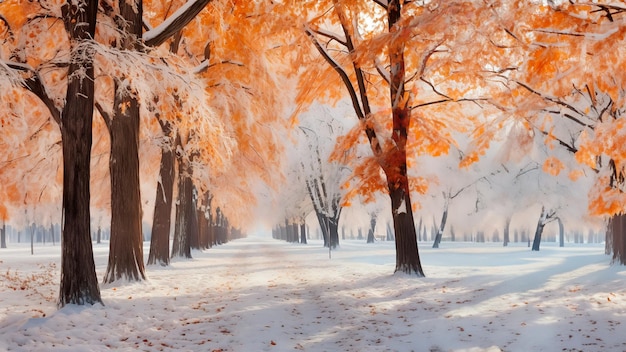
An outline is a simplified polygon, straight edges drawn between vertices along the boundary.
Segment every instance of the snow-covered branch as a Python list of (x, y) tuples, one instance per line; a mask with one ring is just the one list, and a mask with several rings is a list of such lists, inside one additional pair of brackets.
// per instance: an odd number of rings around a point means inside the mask
[[(60, 123), (61, 115), (60, 110), (56, 105), (48, 93), (39, 75), (38, 71), (28, 64), (10, 61), (6, 61), (0, 60), (0, 92), (7, 92), (11, 88), (20, 87), (24, 87), (40, 98), (41, 100), (48, 108), (53, 119), (58, 123)], [(25, 79), (18, 72), (28, 73), (29, 77)], [(8, 87), (3, 86), (8, 82)]]
[(144, 44), (149, 47), (154, 47), (158, 46), (164, 42), (175, 33), (181, 30), (209, 3), (213, 0), (190, 0), (176, 11), (162, 23), (153, 29), (147, 31), (143, 33)]
[(360, 106), (356, 91), (351, 81), (349, 76), (346, 71), (330, 54), (321, 44), (317, 39), (313, 30), (309, 26), (305, 26), (304, 29), (305, 33), (309, 36), (314, 45), (318, 51), (322, 56), (333, 68), (339, 75), (342, 81), (346, 87), (350, 96), (355, 112), (360, 120), (364, 120), (365, 116)]
[(389, 5), (388, 0), (371, 0), (375, 3), (380, 6), (384, 9), (387, 10), (388, 6)]
[(217, 65), (223, 64), (227, 64), (234, 65), (239, 67), (243, 67), (245, 66), (242, 62), (238, 62), (233, 60), (223, 60), (217, 63), (209, 64), (209, 60), (203, 60), (200, 64), (193, 68), (192, 71), (193, 73), (198, 74), (207, 71), (208, 69)]

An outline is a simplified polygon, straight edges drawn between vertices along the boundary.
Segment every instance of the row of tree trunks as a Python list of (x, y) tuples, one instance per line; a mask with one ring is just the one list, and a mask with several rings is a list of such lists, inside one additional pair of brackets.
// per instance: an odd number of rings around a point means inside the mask
[(284, 223), (276, 226), (272, 230), (272, 237), (275, 239), (282, 240), (286, 241), (290, 243), (301, 243), (306, 244), (306, 224), (303, 222), (300, 223), (291, 221), (286, 218)]

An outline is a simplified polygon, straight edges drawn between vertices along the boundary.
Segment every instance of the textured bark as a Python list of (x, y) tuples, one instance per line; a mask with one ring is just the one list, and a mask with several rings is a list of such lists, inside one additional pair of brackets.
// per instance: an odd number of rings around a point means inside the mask
[(617, 214), (610, 218), (607, 232), (610, 232), (611, 239), (612, 261), (614, 263), (618, 263), (622, 265), (626, 265), (626, 214)]
[[(396, 270), (419, 276), (424, 276), (418, 251), (417, 240), (408, 183), (406, 150), (407, 134), (410, 122), (410, 109), (408, 105), (410, 98), (410, 92), (405, 91), (404, 85), (405, 81), (404, 44), (398, 41), (390, 43), (389, 51), (390, 63), (390, 99), (392, 110), (393, 128), (392, 137), (395, 143), (395, 148), (387, 157), (383, 169), (387, 178), (388, 187), (392, 205), (392, 210), (396, 240)], [(401, 20), (401, 0), (390, 0), (388, 7), (388, 19), (389, 33), (397, 32), (396, 24)]]
[(181, 155), (177, 155), (177, 161), (179, 170), (178, 185), (178, 195), (176, 211), (174, 237), (171, 256), (172, 258), (176, 257), (191, 258), (191, 245), (190, 241), (191, 221), (189, 214), (194, 213), (193, 204), (193, 183), (191, 177), (191, 164)]
[[(126, 91), (121, 91), (119, 86), (116, 82), (116, 92), (113, 105), (114, 118), (105, 117), (109, 131), (111, 143), (110, 160), (109, 165), (111, 180), (111, 219), (110, 250), (107, 268), (104, 279), (105, 284), (120, 279), (135, 281), (146, 279), (143, 258), (142, 210), (141, 203), (139, 171), (139, 126), (140, 122), (139, 102)], [(118, 27), (125, 35), (118, 45), (121, 50), (140, 50), (140, 40), (142, 33), (142, 1), (134, 0), (134, 4), (130, 1), (119, 1), (120, 17)]]
[[(174, 180), (174, 173), (175, 169), (174, 160), (174, 151), (170, 148), (162, 148), (159, 177), (159, 181), (156, 194), (152, 228), (150, 249), (147, 264), (150, 265), (158, 264), (162, 266), (168, 266), (170, 261), (169, 254), (169, 244), (173, 198)], [(170, 124), (166, 122), (162, 124), (162, 130), (167, 137), (170, 137), (171, 131)]]
[[(62, 307), (68, 304), (89, 304), (102, 303), (94, 264), (90, 230), (90, 168), (92, 137), (92, 125), (94, 100), (94, 80), (93, 57), (90, 53), (77, 52), (76, 47), (77, 42), (94, 38), (98, 1), (94, 0), (69, 1), (62, 7), (63, 19), (73, 47), (72, 56), (68, 70), (68, 84), (65, 101), (65, 106), (61, 114), (61, 129), (63, 162), (63, 198), (62, 202), (63, 220), (61, 243), (61, 278), (58, 306)], [(78, 60), (79, 56), (85, 60)]]
[(410, 207), (410, 200), (407, 194), (400, 187), (390, 191), (392, 204), (396, 251), (396, 265), (395, 272), (400, 271), (409, 274), (415, 274), (421, 277), (425, 276), (422, 268), (417, 246), (417, 241), (413, 216), (412, 212), (398, 211), (404, 201)]
[(138, 157), (139, 139), (139, 109), (138, 102), (134, 99), (127, 99), (116, 94), (114, 101), (115, 116), (109, 123), (109, 127), (111, 142), (111, 153), (109, 166), (111, 181), (111, 221), (110, 248), (108, 264), (104, 279), (105, 284), (120, 279), (135, 281), (145, 279), (145, 271), (143, 261), (142, 214), (139, 181), (139, 161)]

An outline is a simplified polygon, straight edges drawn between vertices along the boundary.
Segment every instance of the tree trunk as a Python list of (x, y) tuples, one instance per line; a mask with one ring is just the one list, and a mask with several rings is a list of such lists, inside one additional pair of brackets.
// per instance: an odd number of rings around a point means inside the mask
[(193, 249), (199, 250), (200, 248), (199, 229), (198, 208), (198, 193), (197, 189), (194, 184), (192, 180), (192, 204), (190, 212), (186, 215), (189, 217), (190, 224), (189, 239), (190, 247)]
[(449, 207), (449, 200), (447, 197), (445, 200), (445, 204), (440, 225), (436, 232), (436, 235), (432, 248), (439, 248), (439, 245), (442, 239), (443, 234), (447, 220), (448, 211)]
[(387, 237), (386, 240), (389, 241), (394, 241), (395, 239), (392, 228), (389, 222), (387, 222), (386, 227), (386, 233)]
[(76, 48), (77, 41), (89, 40), (94, 37), (98, 4), (98, 0), (68, 1), (62, 8), (64, 23), (71, 39), (72, 48), (70, 64), (67, 72), (68, 82), (64, 108), (61, 114), (61, 134), (63, 161), (63, 195), (62, 206), (63, 210), (61, 276), (58, 306), (62, 307), (68, 304), (89, 304), (102, 303), (95, 268), (90, 232), (90, 168), (92, 137), (92, 125), (94, 100), (94, 74), (92, 54), (84, 48)]
[(536, 229), (532, 246), (532, 251), (539, 251), (540, 249), (540, 245), (542, 233), (546, 222), (547, 214), (545, 207), (542, 207), (542, 209), (537, 225)]
[(211, 203), (212, 197), (209, 202), (208, 217), (208, 222), (209, 226), (208, 230), (209, 242), (209, 247), (214, 247), (217, 243), (216, 239), (215, 224), (212, 210)]
[(139, 145), (139, 106), (137, 100), (124, 97), (117, 93), (114, 100), (114, 118), (109, 121), (109, 129), (111, 141), (111, 151), (109, 164), (111, 181), (111, 223), (110, 248), (108, 264), (104, 279), (105, 284), (121, 279), (132, 281), (138, 281), (146, 278), (143, 260), (142, 214), (140, 190), (138, 149)]
[[(410, 122), (410, 110), (408, 104), (410, 100), (410, 92), (405, 91), (405, 79), (404, 46), (401, 41), (393, 41), (389, 47), (390, 69), (390, 78), (389, 82), (393, 124), (392, 138), (395, 143), (395, 147), (385, 161), (383, 169), (386, 176), (392, 207), (392, 212), (396, 241), (396, 271), (424, 276), (418, 252), (417, 239), (408, 184), (406, 154), (407, 133)], [(388, 4), (388, 25), (390, 34), (395, 34), (400, 29), (396, 26), (402, 17), (401, 8), (402, 0), (391, 0)]]
[(612, 237), (611, 244), (612, 251), (613, 255), (612, 259), (612, 263), (618, 263), (622, 265), (626, 265), (626, 216), (625, 214), (618, 214), (611, 217), (609, 221), (608, 232), (610, 232)]
[(201, 206), (199, 207), (197, 213), (198, 225), (198, 229), (200, 244), (201, 249), (207, 249), (210, 247), (209, 240), (209, 224), (210, 198), (210, 193), (206, 191), (201, 202)]
[(329, 229), (328, 227), (329, 232), (330, 244), (331, 248), (334, 249), (339, 246), (339, 232), (338, 219), (329, 219), (328, 221)]
[(315, 211), (316, 213), (317, 218), (321, 229), (324, 242), (324, 247), (329, 247), (329, 232), (330, 224), (329, 226), (330, 220), (327, 216), (318, 211)]
[[(91, 136), (91, 125), (93, 113), (93, 68), (90, 55), (86, 55), (90, 60), (70, 63), (68, 75), (69, 79), (65, 107), (62, 113), (61, 131), (62, 135), (64, 177), (63, 208), (62, 267), (59, 305), (101, 302), (94, 266), (89, 225), (90, 217), (89, 206), (90, 192), (89, 188)], [(73, 39), (87, 39), (92, 35), (95, 24), (95, 12), (97, 8), (97, 1), (82, 1), (75, 5), (64, 4), (63, 9), (65, 24)], [(85, 52), (77, 52), (74, 47), (73, 57), (80, 57)], [(87, 22), (90, 26), (73, 26), (77, 22)], [(78, 74), (82, 69), (85, 73), (85, 79)]]
[(0, 248), (7, 248), (6, 241), (6, 223), (4, 219), (3, 220), (3, 225), (0, 234)]
[(505, 220), (504, 232), (503, 235), (504, 237), (503, 242), (503, 246), (507, 247), (510, 241), (510, 237), (509, 232), (510, 234), (510, 228), (511, 218), (509, 215)]
[(304, 220), (303, 219), (300, 225), (300, 243), (305, 244), (307, 244), (306, 229), (306, 224)]
[[(147, 264), (150, 265), (158, 264), (162, 266), (168, 266), (170, 261), (169, 254), (169, 243), (171, 224), (172, 205), (175, 173), (174, 157), (174, 153), (170, 146), (162, 149), (160, 167), (159, 180), (156, 193), (150, 249)], [(171, 128), (168, 122), (161, 123), (163, 132), (167, 138), (171, 138)]]
[[(104, 279), (105, 284), (120, 279), (136, 281), (145, 279), (145, 272), (143, 260), (142, 210), (141, 205), (139, 170), (139, 130), (140, 120), (139, 103), (130, 93), (125, 86), (121, 86), (116, 82), (113, 110), (115, 115), (106, 123), (109, 129), (111, 144), (110, 161), (109, 165), (111, 178), (111, 231), (109, 260)], [(139, 43), (142, 33), (142, 1), (118, 1), (120, 16), (124, 21), (118, 25), (120, 30), (124, 35), (118, 46), (121, 50), (139, 50)]]
[(372, 214), (370, 220), (370, 228), (368, 232), (367, 243), (373, 243), (375, 242), (375, 238), (374, 233), (376, 225), (377, 219), (375, 214)]
[(179, 168), (178, 187), (178, 197), (176, 209), (176, 215), (174, 237), (171, 256), (172, 258), (176, 257), (191, 258), (191, 251), (190, 234), (192, 224), (190, 214), (195, 213), (193, 207), (193, 183), (191, 177), (192, 170), (189, 161), (182, 155), (177, 155), (177, 160)]
[(418, 241), (422, 241), (422, 229), (423, 219), (421, 215), (420, 217), (419, 224), (417, 228), (417, 233)]
[(558, 218), (557, 218), (559, 230), (559, 247), (564, 247), (564, 226), (562, 221), (560, 217)]
[(417, 245), (417, 241), (413, 215), (411, 211), (402, 211), (401, 207), (405, 205), (406, 209), (411, 209), (409, 196), (401, 187), (394, 190), (390, 190), (390, 194), (392, 202), (393, 219), (394, 227), (396, 250), (396, 265), (395, 272), (400, 271), (409, 274), (415, 274), (421, 277), (425, 276), (422, 268)]

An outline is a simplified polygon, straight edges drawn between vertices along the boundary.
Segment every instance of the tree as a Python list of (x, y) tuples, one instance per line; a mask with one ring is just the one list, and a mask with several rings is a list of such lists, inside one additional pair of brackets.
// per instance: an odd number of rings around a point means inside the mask
[[(170, 50), (177, 53), (193, 65), (196, 76), (206, 82), (206, 94), (211, 97), (211, 105), (223, 127), (219, 135), (228, 148), (227, 152), (219, 150), (217, 154), (214, 145), (215, 139), (207, 138), (204, 133), (213, 126), (200, 126), (188, 123), (184, 115), (178, 116), (184, 126), (193, 132), (190, 138), (185, 138), (186, 132), (181, 135), (183, 146), (175, 152), (183, 152), (192, 164), (188, 171), (199, 200), (211, 194), (211, 205), (205, 213), (209, 221), (207, 232), (226, 230), (218, 224), (217, 207), (235, 225), (241, 227), (252, 219), (250, 204), (254, 203), (254, 191), (260, 178), (264, 183), (277, 185), (277, 174), (274, 169), (280, 162), (280, 145), (278, 136), (283, 128), (281, 110), (284, 103), (280, 98), (282, 93), (277, 74), (270, 72), (271, 55), (268, 51), (268, 33), (267, 23), (273, 14), (264, 12), (264, 4), (236, 1), (212, 1), (210, 11), (201, 11), (194, 21), (182, 29), (171, 42)], [(169, 3), (153, 2), (158, 14), (166, 14), (170, 9)], [(194, 212), (199, 224), (203, 221), (193, 206), (186, 209)], [(147, 44), (152, 45), (151, 40), (144, 36)], [(171, 139), (175, 138), (176, 130), (172, 130)], [(210, 241), (217, 243), (217, 235)]]
[(540, 249), (541, 237), (543, 232), (544, 226), (550, 222), (555, 220), (559, 217), (556, 216), (556, 211), (552, 210), (547, 210), (543, 205), (541, 211), (534, 236), (532, 247), (532, 251), (539, 251)]
[[(310, 23), (305, 26), (305, 31), (321, 55), (340, 77), (351, 99), (355, 112), (360, 120), (378, 164), (383, 170), (387, 179), (387, 188), (391, 199), (394, 228), (396, 236), (396, 271), (400, 271), (424, 276), (419, 257), (408, 182), (406, 160), (406, 146), (410, 117), (409, 92), (405, 90), (405, 81), (404, 42), (400, 40), (389, 40), (389, 72), (384, 74), (390, 90), (391, 113), (393, 124), (391, 139), (395, 147), (387, 151), (383, 150), (385, 143), (379, 137), (374, 127), (367, 123), (372, 114), (363, 68), (357, 60), (354, 41), (359, 39), (358, 26), (352, 26), (360, 19), (356, 17), (352, 20), (348, 17), (350, 13), (342, 1), (333, 1), (332, 5), (336, 20), (344, 35), (338, 35), (319, 28), (318, 24)], [(400, 26), (402, 1), (393, 0), (388, 3), (376, 2), (387, 11), (386, 19), (390, 35), (400, 33)], [(330, 38), (341, 45), (351, 58), (346, 66), (341, 65), (332, 55), (329, 47), (324, 45), (319, 36)], [(347, 70), (351, 65), (354, 75), (352, 79)]]
[[(8, 80), (12, 89), (3, 92), (15, 93), (16, 98), (28, 96), (18, 89), (24, 88), (38, 98), (47, 111), (50, 117), (60, 126), (63, 161), (63, 192), (62, 201), (63, 223), (61, 280), (58, 306), (69, 304), (93, 304), (101, 301), (93, 260), (89, 227), (90, 215), (90, 188), (89, 184), (92, 135), (91, 127), (93, 110), (94, 84), (93, 52), (90, 41), (94, 38), (98, 1), (80, 1), (59, 4), (46, 9), (9, 2), (2, 3), (3, 22), (11, 36), (2, 46), (11, 50), (10, 60), (2, 63), (4, 81)], [(42, 46), (37, 46), (37, 41), (48, 39), (45, 35), (27, 38), (29, 34), (42, 34), (45, 30), (61, 39)], [(57, 56), (65, 59), (67, 64), (51, 65), (51, 74), (45, 72), (44, 67), (49, 63), (51, 50)], [(51, 13), (50, 17), (37, 17), (24, 21), (25, 14), (42, 10)], [(14, 119), (26, 119), (19, 111), (19, 105), (11, 104), (9, 110)], [(60, 80), (55, 71), (55, 66), (65, 71), (67, 80)], [(43, 133), (49, 131), (44, 123), (39, 131)], [(63, 95), (66, 99), (58, 99)]]
[[(361, 179), (360, 192), (367, 194), (383, 190), (389, 193), (396, 240), (396, 271), (423, 276), (417, 245), (410, 192), (425, 192), (426, 184), (419, 175), (409, 178), (407, 161), (420, 153), (439, 155), (446, 153), (452, 141), (451, 131), (471, 120), (449, 118), (461, 112), (462, 102), (476, 102), (482, 100), (474, 88), (469, 88), (475, 76), (468, 72), (483, 70), (485, 62), (472, 62), (469, 55), (459, 58), (471, 46), (467, 29), (477, 27), (466, 22), (478, 23), (487, 15), (485, 10), (474, 17), (474, 7), (466, 2), (439, 2), (431, 3), (399, 1), (358, 1), (336, 0), (320, 2), (303, 7), (301, 23), (305, 33), (326, 64), (325, 68), (305, 60), (305, 52), (297, 57), (300, 69), (298, 73), (305, 76), (300, 85), (302, 92), (298, 100), (301, 104), (310, 104), (312, 95), (339, 99), (347, 95), (350, 99), (359, 122), (358, 127), (339, 143), (336, 149), (344, 149), (357, 143), (361, 134), (365, 134), (373, 156), (353, 170)], [(311, 70), (302, 69), (303, 65), (311, 65)], [(472, 93), (476, 93), (474, 97), (463, 97)], [(380, 180), (381, 169), (385, 180)], [(413, 114), (420, 120), (411, 120)], [(344, 88), (340, 93), (335, 87)]]
[[(498, 20), (501, 26), (508, 29), (508, 38), (500, 53), (506, 52), (497, 68), (506, 68), (497, 73), (499, 83), (508, 93), (497, 96), (499, 106), (513, 116), (527, 119), (529, 128), (545, 138), (545, 143), (555, 150), (570, 153), (569, 157), (560, 152), (544, 161), (544, 170), (556, 175), (568, 170), (571, 179), (577, 179), (588, 172), (595, 172), (597, 181), (589, 194), (589, 211), (596, 215), (621, 216), (624, 208), (621, 175), (624, 155), (622, 145), (606, 142), (620, 139), (623, 130), (620, 116), (623, 109), (624, 94), (621, 88), (625, 78), (621, 71), (606, 76), (624, 61), (616, 48), (624, 44), (624, 11), (623, 6), (603, 3), (550, 2), (549, 6), (517, 7), (516, 11), (506, 11), (516, 7), (502, 7), (498, 12)], [(626, 264), (626, 256), (618, 248), (613, 260)], [(570, 163), (572, 155), (583, 167), (575, 167)], [(613, 235), (624, 236), (620, 231), (614, 231)], [(481, 139), (489, 138), (486, 133)], [(529, 31), (522, 28), (534, 29)]]
[(310, 112), (312, 116), (308, 118), (304, 115), (300, 127), (303, 136), (302, 143), (298, 147), (298, 155), (305, 184), (321, 229), (324, 236), (324, 246), (332, 248), (336, 248), (339, 244), (338, 228), (343, 206), (342, 202), (344, 191), (342, 187), (350, 171), (345, 165), (345, 161), (351, 150), (344, 151), (344, 156), (329, 161), (333, 146), (332, 142), (337, 136), (342, 134), (343, 127), (339, 121), (332, 117), (333, 113), (326, 108), (316, 105)]
[[(114, 83), (113, 116), (100, 109), (101, 115), (106, 123), (110, 138), (110, 157), (109, 166), (111, 181), (111, 232), (109, 258), (106, 272), (103, 281), (109, 283), (122, 278), (132, 281), (145, 280), (145, 272), (143, 260), (142, 216), (139, 173), (139, 126), (140, 122), (139, 103), (136, 97), (129, 94), (125, 74), (118, 77), (113, 77)], [(121, 34), (119, 40), (115, 42), (116, 48), (120, 50), (140, 50), (142, 30), (143, 5), (141, 0), (118, 2), (119, 13), (115, 19), (118, 29)]]
[(171, 213), (173, 201), (174, 181), (174, 150), (169, 146), (171, 137), (171, 126), (169, 122), (159, 120), (166, 140), (165, 144), (162, 148), (158, 182), (156, 193), (150, 247), (147, 263), (149, 265), (158, 264), (162, 266), (169, 266), (169, 242), (171, 222)]
[[(121, 278), (132, 280), (145, 279), (143, 260), (143, 239), (141, 227), (142, 218), (139, 172), (139, 139), (140, 107), (139, 96), (133, 93), (134, 88), (129, 84), (130, 76), (122, 74), (114, 77), (113, 117), (102, 109), (98, 109), (105, 120), (110, 135), (111, 145), (110, 161), (111, 187), (111, 236), (109, 261), (104, 281), (111, 282)], [(120, 1), (118, 5), (119, 13), (113, 13), (120, 35), (114, 42), (119, 50), (142, 51), (144, 46), (143, 35), (143, 2), (139, 0), (132, 2)], [(179, 31), (203, 9), (210, 0), (190, 0), (187, 5), (175, 12), (164, 25), (146, 34), (148, 38), (145, 43), (150, 46), (158, 45)], [(162, 126), (169, 122), (160, 122)]]
[[(182, 109), (177, 105), (177, 110), (190, 116), (207, 116), (206, 110), (194, 113), (206, 105), (198, 101), (198, 94), (187, 94), (198, 87), (203, 91), (202, 85), (194, 86), (193, 80), (179, 71), (180, 66), (175, 63), (165, 66), (161, 57), (150, 56), (140, 52), (121, 51), (109, 45), (122, 42), (114, 39), (123, 37), (125, 48), (134, 47), (133, 40), (129, 42), (126, 30), (112, 33), (107, 30), (118, 26), (108, 24), (103, 26), (99, 34), (104, 45), (94, 41), (97, 2), (89, 2), (89, 11), (84, 11), (83, 4), (44, 8), (43, 12), (53, 14), (59, 13), (64, 16), (67, 31), (72, 41), (50, 41), (39, 46), (33, 44), (31, 39), (18, 41), (12, 54), (15, 61), (3, 62), (3, 82), (9, 81), (12, 87), (24, 87), (36, 95), (48, 109), (52, 118), (60, 124), (64, 159), (64, 195), (63, 204), (64, 218), (63, 235), (64, 243), (71, 242), (73, 249), (67, 252), (77, 258), (64, 258), (64, 263), (75, 261), (84, 263), (63, 265), (63, 273), (68, 272), (70, 266), (78, 275), (62, 274), (60, 306), (69, 303), (81, 303), (99, 301), (99, 291), (96, 298), (93, 282), (81, 276), (81, 272), (90, 271), (90, 265), (85, 264), (86, 259), (92, 261), (91, 248), (84, 249), (89, 243), (89, 197), (89, 165), (92, 136), (91, 118), (94, 102), (94, 84), (82, 81), (92, 81), (97, 76), (100, 97), (98, 109), (110, 124), (113, 143), (112, 152), (125, 151), (124, 147), (119, 148), (121, 134), (130, 137), (124, 141), (136, 146), (133, 141), (138, 132), (132, 125), (133, 118), (137, 116), (133, 100), (142, 101), (147, 111), (165, 111), (170, 101), (165, 94), (156, 99), (152, 89), (158, 86), (166, 91), (172, 87), (167, 83), (176, 81), (177, 97), (193, 104), (193, 109)], [(116, 217), (123, 220), (113, 222), (123, 228), (134, 228), (127, 239), (135, 244), (131, 246), (118, 245), (124, 241), (114, 241), (112, 260), (106, 280), (113, 280), (120, 277), (128, 263), (134, 267), (130, 269), (137, 273), (142, 266), (141, 241), (140, 221), (140, 209), (133, 198), (133, 211), (128, 212), (131, 217), (129, 221), (124, 220), (123, 215)], [(59, 32), (54, 16), (34, 16), (22, 29), (26, 35), (46, 30), (53, 35)], [(186, 21), (173, 21), (158, 29), (150, 39), (155, 45), (159, 43), (155, 38), (176, 30)], [(21, 20), (22, 11), (40, 11), (33, 6), (23, 7), (11, 2), (2, 4), (8, 9), (6, 13), (14, 14)], [(136, 164), (132, 148), (128, 150), (131, 162), (126, 175), (138, 175), (135, 169)], [(199, 2), (193, 2), (182, 11), (183, 16), (201, 10), (196, 7)], [(102, 9), (113, 18), (120, 19), (114, 9), (105, 4)], [(119, 192), (114, 192), (112, 200), (115, 214), (119, 214), (118, 197)], [(74, 236), (65, 233), (84, 231), (78, 245), (73, 244)], [(128, 119), (118, 120), (121, 125), (115, 125), (115, 113), (132, 115)], [(138, 195), (138, 178), (133, 178), (129, 190)], [(65, 76), (70, 78), (67, 91), (59, 92), (57, 87), (61, 87)], [(98, 61), (99, 75), (94, 75), (93, 60)], [(65, 53), (70, 45), (74, 47), (71, 60)], [(67, 297), (72, 294), (65, 291), (64, 286), (71, 286), (70, 290), (80, 297)], [(125, 8), (127, 17), (138, 14), (133, 9)], [(79, 30), (74, 28), (76, 22), (90, 24)], [(141, 84), (152, 78), (161, 84)], [(77, 121), (79, 116), (86, 120), (89, 114), (89, 123)], [(113, 94), (107, 95), (111, 90), (106, 89), (117, 84)], [(79, 284), (65, 283), (69, 280), (81, 280)], [(148, 75), (144, 75), (146, 69), (156, 69)], [(107, 109), (114, 106), (120, 109), (115, 112)], [(79, 196), (79, 207), (72, 203)], [(134, 24), (142, 25), (140, 19), (134, 19)], [(60, 99), (60, 93), (72, 98)], [(120, 161), (112, 154), (111, 162)], [(111, 105), (101, 103), (111, 98)], [(112, 164), (112, 174), (119, 170)], [(125, 109), (127, 101), (133, 108)], [(29, 38), (49, 38), (43, 35)], [(113, 180), (114, 189), (120, 183)], [(92, 285), (88, 290), (83, 287), (87, 284)], [(124, 26), (128, 24), (123, 19), (120, 23)], [(71, 141), (67, 138), (75, 138), (81, 141)], [(52, 46), (59, 43), (60, 49)], [(62, 70), (69, 70), (66, 76)], [(125, 263), (118, 266), (118, 260)], [(71, 175), (76, 170), (77, 176)], [(102, 21), (108, 20), (103, 16)]]

